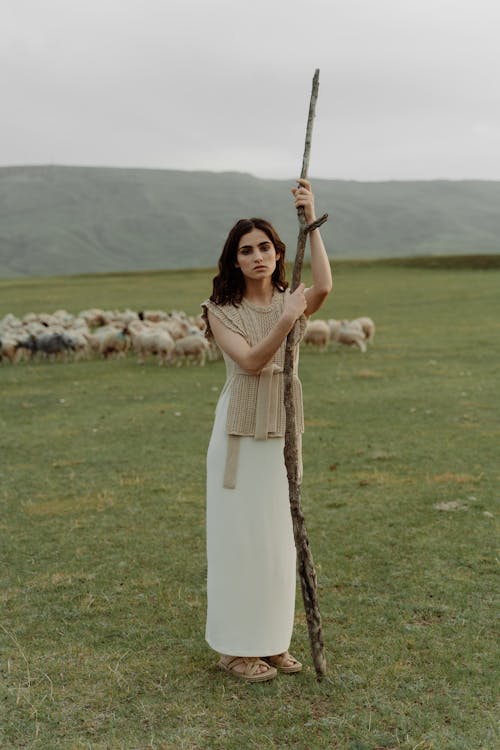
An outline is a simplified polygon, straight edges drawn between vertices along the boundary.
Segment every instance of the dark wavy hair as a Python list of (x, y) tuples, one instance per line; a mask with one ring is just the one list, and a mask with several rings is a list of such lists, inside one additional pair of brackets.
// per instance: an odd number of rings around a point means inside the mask
[(255, 229), (259, 229), (265, 233), (274, 246), (279, 256), (276, 262), (276, 267), (271, 277), (273, 286), (282, 293), (288, 286), (285, 277), (285, 255), (286, 247), (274, 228), (267, 220), (260, 218), (251, 218), (249, 219), (241, 219), (233, 226), (228, 235), (218, 262), (219, 273), (213, 279), (213, 290), (210, 300), (219, 305), (230, 304), (237, 305), (241, 303), (245, 289), (245, 280), (240, 268), (236, 267), (238, 246), (241, 237)]

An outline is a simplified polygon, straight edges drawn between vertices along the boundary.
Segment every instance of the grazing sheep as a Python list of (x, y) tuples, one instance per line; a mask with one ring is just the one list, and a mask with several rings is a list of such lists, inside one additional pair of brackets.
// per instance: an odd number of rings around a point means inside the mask
[(323, 320), (317, 320), (313, 321), (308, 321), (303, 340), (305, 344), (310, 344), (319, 348), (324, 351), (328, 346), (330, 339), (330, 329), (327, 323)]
[(200, 314), (193, 318), (192, 320), (192, 324), (197, 327), (200, 331), (204, 333), (206, 329), (206, 324), (201, 313)]
[(164, 323), (165, 329), (166, 328), (174, 340), (178, 340), (187, 336), (190, 328), (190, 323), (176, 315), (175, 317), (171, 317), (169, 320)]
[(101, 338), (98, 333), (91, 333), (87, 331), (83, 334), (87, 342), (88, 346), (88, 350), (93, 353), (98, 353), (100, 348)]
[(73, 322), (71, 329), (74, 331), (85, 332), (89, 332), (89, 329), (87, 324), (84, 318), (80, 317), (76, 317)]
[(156, 355), (158, 358), (158, 365), (164, 365), (169, 364), (172, 360), (174, 349), (174, 340), (168, 332), (157, 326), (153, 327), (140, 327), (135, 324), (129, 328), (133, 349), (138, 357), (138, 362), (143, 364), (147, 355)]
[(124, 310), (126, 311), (115, 311), (113, 318), (113, 323), (117, 323), (122, 326), (126, 326), (130, 324), (139, 320), (139, 317), (137, 313), (129, 309)]
[(73, 323), (75, 316), (71, 314), (65, 310), (60, 309), (53, 313), (52, 317), (57, 324), (66, 329), (71, 327)]
[(113, 355), (122, 356), (127, 352), (130, 346), (130, 341), (127, 328), (116, 328), (113, 326), (109, 325), (102, 328), (98, 328), (93, 334), (83, 330), (83, 335), (88, 342), (88, 346), (92, 352), (97, 353), (107, 359)]
[(105, 311), (95, 308), (90, 309), (82, 311), (78, 314), (78, 317), (83, 318), (86, 322), (89, 328), (96, 328), (110, 324), (111, 317), (105, 313)]
[(359, 317), (349, 322), (352, 324), (356, 324), (360, 326), (365, 336), (365, 340), (369, 343), (373, 342), (375, 334), (375, 326), (374, 322), (371, 318), (367, 317)]
[(202, 366), (205, 364), (208, 348), (209, 350), (208, 341), (199, 334), (191, 334), (175, 341), (174, 354), (176, 358), (184, 357), (189, 362), (196, 362)]
[(330, 332), (330, 340), (350, 346), (354, 345), (358, 346), (363, 353), (366, 352), (365, 336), (360, 326), (353, 326), (347, 325), (348, 321), (340, 321), (333, 319), (329, 319), (328, 324)]
[(44, 355), (48, 358), (60, 358), (61, 355), (68, 351), (69, 347), (62, 333), (48, 330), (48, 331), (40, 335), (36, 339), (36, 351)]
[(17, 317), (10, 313), (6, 314), (0, 321), (0, 330), (15, 329), (22, 328), (23, 323)]
[(24, 358), (29, 357), (29, 359), (33, 359), (36, 354), (38, 350), (37, 343), (37, 335), (33, 333), (29, 333), (26, 338), (21, 338), (18, 342), (17, 346), (18, 350)]
[(165, 321), (168, 319), (168, 315), (164, 311), (158, 310), (146, 310), (142, 312), (143, 317), (141, 319), (156, 323), (161, 321)]
[(21, 320), (10, 314), (0, 320), (0, 361), (17, 362), (21, 359), (32, 359), (36, 357), (51, 359), (77, 359), (92, 352), (105, 358), (124, 355), (132, 345), (141, 363), (149, 355), (157, 356), (159, 364), (170, 364), (176, 359), (179, 365), (183, 361), (204, 364), (207, 356), (210, 360), (219, 359), (222, 354), (216, 345), (205, 340), (202, 332), (205, 326), (200, 316), (189, 316), (181, 311), (148, 310), (137, 313), (132, 310), (104, 310), (92, 308), (74, 315), (60, 308), (53, 313), (27, 313)]
[(68, 351), (72, 352), (75, 359), (80, 359), (88, 353), (89, 349), (89, 343), (83, 331), (76, 330), (72, 330), (63, 334), (63, 335)]
[(31, 323), (35, 323), (38, 322), (37, 314), (33, 313), (28, 313), (23, 316), (22, 321), (23, 325), (25, 326)]
[(0, 363), (5, 359), (6, 360), (13, 364), (17, 361), (18, 355), (18, 345), (17, 341), (13, 338), (3, 336), (0, 340)]

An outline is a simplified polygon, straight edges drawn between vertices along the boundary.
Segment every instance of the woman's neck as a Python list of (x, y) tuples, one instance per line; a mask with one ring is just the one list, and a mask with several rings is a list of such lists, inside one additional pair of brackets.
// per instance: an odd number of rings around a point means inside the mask
[(271, 304), (274, 292), (274, 287), (270, 279), (256, 280), (248, 280), (247, 278), (244, 294), (244, 298), (253, 304), (264, 306)]

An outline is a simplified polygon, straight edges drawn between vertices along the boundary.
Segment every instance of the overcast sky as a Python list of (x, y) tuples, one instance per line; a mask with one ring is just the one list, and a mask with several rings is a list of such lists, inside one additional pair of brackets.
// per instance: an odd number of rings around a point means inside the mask
[(311, 83), (315, 68), (320, 68), (320, 88), (310, 164), (310, 176), (361, 180), (463, 178), (500, 179), (500, 0), (0, 0), (1, 20), (0, 65), (1, 116), (0, 161), (2, 165), (42, 163), (242, 171), (263, 177), (291, 178), (300, 171)]

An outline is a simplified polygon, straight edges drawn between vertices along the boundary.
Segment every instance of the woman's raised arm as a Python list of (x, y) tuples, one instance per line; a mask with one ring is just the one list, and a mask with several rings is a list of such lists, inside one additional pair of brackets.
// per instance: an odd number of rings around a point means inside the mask
[[(330, 264), (319, 229), (316, 229), (309, 234), (311, 258), (312, 286), (305, 290), (307, 305), (304, 315), (309, 316), (318, 310), (332, 289), (333, 284)], [(301, 178), (297, 180), (299, 187), (292, 189), (296, 207), (303, 206), (307, 225), (316, 220), (314, 197), (310, 182)]]

